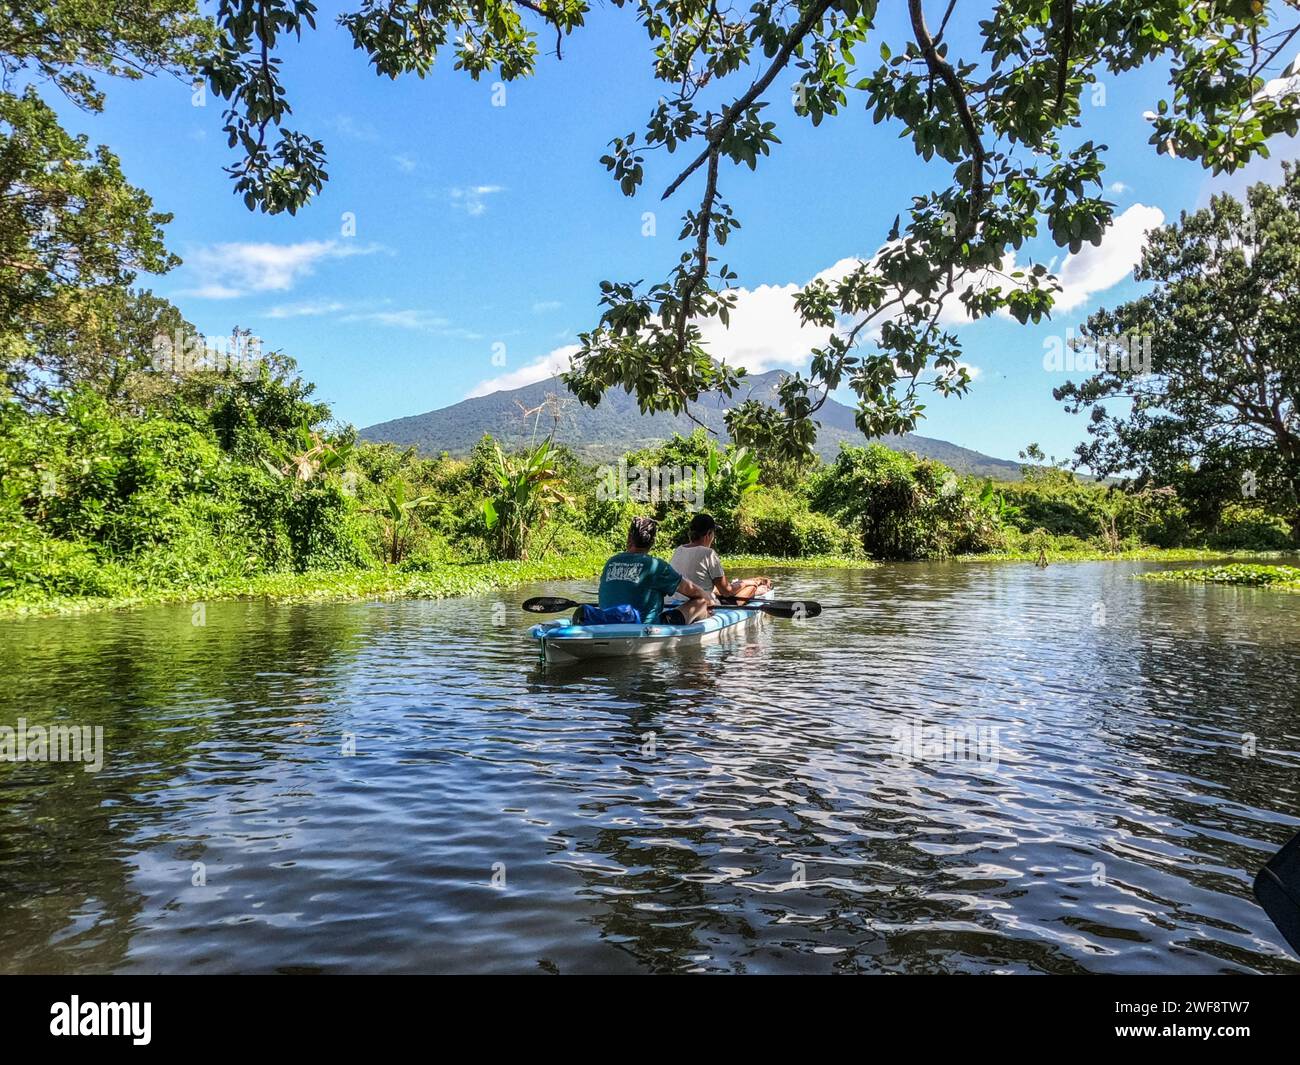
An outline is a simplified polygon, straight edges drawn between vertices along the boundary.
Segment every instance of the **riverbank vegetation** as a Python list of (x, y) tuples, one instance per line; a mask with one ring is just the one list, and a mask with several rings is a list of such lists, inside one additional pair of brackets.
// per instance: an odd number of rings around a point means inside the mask
[[(136, 586), (112, 596), (59, 595), (0, 599), (0, 619), (49, 616), (172, 603), (196, 604), (214, 600), (271, 599), (282, 603), (363, 600), (376, 601), (406, 598), (437, 599), (501, 592), (542, 581), (597, 579), (609, 553), (603, 552), (557, 556), (537, 561), (447, 563), (416, 571), (399, 567), (346, 568), (271, 572), (243, 578), (227, 578), (147, 588)], [(868, 568), (877, 563), (840, 556), (816, 556), (797, 559), (757, 555), (739, 555), (728, 559), (732, 572), (779, 572), (793, 568)]]
[[(255, 375), (222, 369), (140, 373), (120, 375), (113, 397), (85, 383), (47, 394), (38, 406), (13, 397), (0, 404), (0, 591), (4, 613), (229, 596), (301, 598), (462, 595), (534, 580), (592, 577), (608, 554), (621, 547), (631, 516), (649, 511), (661, 520), (663, 552), (681, 541), (691, 512), (708, 508), (720, 521), (719, 547), (736, 568), (782, 560), (859, 565), (882, 559), (1131, 557), (1160, 548), (1191, 551), (1286, 550), (1294, 544), (1291, 525), (1267, 506), (1225, 502), (1203, 523), (1204, 500), (1193, 506), (1172, 488), (1125, 490), (1029, 460), (1020, 482), (992, 483), (877, 444), (843, 449), (833, 464), (783, 464), (715, 443), (702, 430), (626, 456), (616, 469), (587, 466), (554, 440), (534, 411), (537, 444), (511, 455), (487, 437), (465, 459), (358, 441), (351, 427), (336, 425), (284, 355), (259, 362)], [(651, 486), (626, 471), (666, 471), (676, 478)]]
[[(1027, 448), (1022, 480), (995, 484), (877, 444), (844, 448), (830, 464), (811, 457), (818, 398), (841, 386), (859, 395), (858, 426), (874, 435), (913, 427), (920, 369), (933, 364), (939, 393), (962, 393), (970, 382), (952, 337), (938, 335), (937, 269), (973, 273), (1003, 259), (1038, 224), (1039, 182), (1056, 191), (1046, 217), (1054, 240), (1074, 251), (1103, 234), (1113, 205), (1078, 191), (1101, 171), (1094, 148), (1017, 178), (950, 200), (962, 222), (954, 240), (945, 211), (921, 200), (887, 255), (863, 264), (834, 288), (816, 281), (795, 302), (806, 321), (832, 326), (846, 316), (876, 315), (900, 300), (908, 314), (885, 322), (880, 351), (863, 356), (841, 337), (811, 356), (811, 378), (786, 380), (777, 410), (741, 403), (727, 413), (730, 433), (750, 448), (721, 444), (701, 431), (627, 455), (617, 471), (592, 469), (555, 439), (553, 410), (531, 411), (532, 444), (514, 452), (487, 438), (462, 458), (363, 442), (316, 400), (291, 359), (236, 327), (227, 344), (201, 338), (176, 307), (136, 284), (139, 273), (162, 275), (180, 261), (164, 247), (165, 216), (126, 177), (112, 152), (66, 132), (34, 83), (17, 95), (0, 88), (0, 610), (227, 595), (453, 594), (543, 577), (588, 576), (600, 558), (621, 547), (630, 516), (651, 511), (662, 521), (661, 549), (678, 544), (693, 509), (715, 513), (722, 553), (860, 565), (883, 559), (1128, 557), (1161, 549), (1206, 552), (1294, 549), (1299, 522), (1294, 301), (1277, 297), (1300, 282), (1300, 171), (1287, 167), (1280, 187), (1254, 186), (1244, 206), (1226, 197), (1152, 236), (1138, 276), (1157, 293), (1091, 318), (1078, 346), (1100, 357), (1108, 334), (1152, 335), (1150, 362), (1104, 360), (1095, 376), (1057, 391), (1069, 409), (1089, 413), (1091, 442), (1079, 455), (1089, 469), (1136, 476), (1122, 485), (1077, 476)], [(232, 142), (256, 147), (236, 185), (250, 207), (296, 211), (322, 183), (318, 145), (283, 131), (273, 155), (252, 132), (240, 56), (258, 33), (237, 5), (217, 20), (237, 35), (218, 47), (216, 25), (185, 0), (148, 0), (135, 16), (109, 8), (72, 19), (33, 17), (0, 44), (4, 69), (33, 73), (91, 112), (104, 106), (96, 75), (197, 74), (231, 105)], [(729, 294), (714, 291), (706, 231), (722, 242), (730, 212), (709, 193), (708, 210), (688, 224), (704, 257), (672, 284), (643, 293), (613, 282), (603, 287), (604, 316), (566, 380), (579, 402), (594, 403), (611, 386), (634, 390), (643, 409), (675, 409), (714, 385), (729, 393), (738, 373), (709, 359), (696, 319), (728, 315)], [(927, 156), (939, 141), (950, 163), (972, 150), (948, 113), (953, 94), (934, 97), (929, 118), (895, 93), (897, 77), (914, 88), (934, 78), (901, 52), (858, 88), (876, 98), (878, 114), (903, 118)], [(1243, 139), (1223, 141), (1219, 168), (1243, 162), (1300, 107), (1300, 96), (1260, 102), (1256, 69), (1234, 83), (1236, 113), (1216, 90), (1214, 113)], [(1008, 289), (969, 290), (959, 297), (975, 317), (1006, 308), (1021, 321), (1038, 320), (1051, 308), (1051, 279), (1039, 265)], [(642, 178), (629, 140), (606, 161), (630, 193)], [(726, 150), (752, 167), (769, 139), (758, 122)], [(1085, 83), (1061, 67), (1055, 123), (1074, 121), (1062, 101)], [(808, 76), (839, 93), (844, 68), (811, 65)], [(1128, 67), (1117, 28), (1097, 25), (1115, 64)], [(1031, 137), (1037, 156), (1059, 157), (1047, 126)], [(731, 44), (710, 54), (720, 76), (737, 69)], [(816, 117), (839, 105), (818, 90), (806, 102)], [(990, 122), (1021, 110), (976, 100)], [(628, 482), (623, 467), (682, 475)], [(1036, 30), (991, 23), (1007, 44)], [(263, 133), (286, 114), (281, 103), (258, 115)], [(669, 140), (701, 134), (693, 110)], [(1005, 86), (1021, 99), (1023, 64)], [(388, 48), (362, 32), (358, 42), (376, 54)], [(854, 21), (836, 31), (858, 39)]]

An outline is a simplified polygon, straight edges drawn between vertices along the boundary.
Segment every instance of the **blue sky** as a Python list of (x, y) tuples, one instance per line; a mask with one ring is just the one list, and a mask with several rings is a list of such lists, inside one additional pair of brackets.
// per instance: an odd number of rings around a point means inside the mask
[[(174, 213), (167, 242), (186, 264), (165, 277), (140, 280), (174, 301), (203, 333), (221, 337), (237, 324), (292, 355), (340, 419), (362, 426), (447, 405), (473, 394), (536, 380), (595, 319), (599, 280), (659, 279), (676, 262), (680, 214), (699, 200), (693, 183), (664, 205), (657, 196), (684, 162), (682, 156), (651, 155), (646, 190), (629, 201), (597, 162), (611, 137), (640, 128), (657, 96), (643, 33), (628, 10), (597, 6), (585, 30), (565, 43), (563, 62), (544, 56), (537, 77), (508, 85), (504, 106), (494, 106), (492, 77), (475, 83), (443, 60), (428, 78), (379, 79), (333, 21), (335, 6), (324, 4), (315, 33), (283, 49), (285, 79), (296, 111), (290, 124), (326, 142), (330, 180), (321, 196), (296, 216), (250, 214), (230, 190), (219, 100), (194, 107), (190, 87), (167, 78), (109, 84), (106, 113), (94, 116), (63, 109), (68, 124), (118, 152), (129, 179), (152, 193), (158, 209)], [(913, 194), (947, 185), (947, 168), (919, 160), (894, 126), (874, 126), (859, 102), (817, 129), (796, 117), (782, 93), (770, 108), (783, 142), (756, 172), (723, 169), (720, 185), (744, 225), (723, 250), (744, 289), (731, 331), (714, 336), (717, 353), (756, 370), (805, 367), (810, 339), (792, 314), (790, 294), (814, 276), (874, 253)], [(958, 328), (977, 380), (962, 400), (930, 399), (919, 432), (1007, 458), (1032, 440), (1062, 458), (1083, 435), (1082, 419), (1066, 416), (1050, 391), (1067, 377), (1043, 370), (1044, 341), (1083, 320), (1091, 309), (1133, 296), (1131, 273), (1145, 228), (1203, 204), (1214, 183), (1196, 165), (1153, 154), (1142, 114), (1163, 95), (1164, 72), (1155, 68), (1107, 81), (1101, 107), (1085, 99), (1085, 136), (1111, 145), (1105, 179), (1120, 222), (1100, 247), (1061, 263), (1066, 306), (1044, 327), (991, 319)], [(868, 70), (877, 64), (875, 41), (858, 52)], [(1278, 173), (1277, 157), (1247, 175), (1267, 178)], [(642, 236), (645, 211), (654, 211), (656, 236)], [(1060, 253), (1045, 246), (1028, 251), (1043, 262)], [(355, 235), (344, 233), (348, 214), (355, 216)]]

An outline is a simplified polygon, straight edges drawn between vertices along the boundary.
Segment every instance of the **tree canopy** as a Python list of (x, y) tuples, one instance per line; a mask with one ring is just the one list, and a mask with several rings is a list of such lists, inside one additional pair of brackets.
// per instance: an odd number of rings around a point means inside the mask
[[(806, 454), (816, 433), (811, 419), (831, 390), (846, 385), (858, 395), (858, 426), (870, 436), (911, 430), (924, 411), (920, 388), (961, 395), (970, 386), (958, 339), (939, 321), (945, 301), (956, 300), (976, 319), (1004, 309), (1023, 323), (1049, 314), (1057, 284), (1043, 263), (1014, 266), (1014, 252), (1044, 233), (1061, 249), (1100, 241), (1114, 207), (1101, 196), (1106, 147), (1074, 132), (1087, 124), (1081, 97), (1097, 82), (1158, 61), (1171, 70), (1169, 98), (1151, 102), (1152, 150), (1198, 161), (1214, 172), (1233, 170), (1265, 149), (1271, 134), (1296, 132), (1300, 95), (1290, 82), (1268, 84), (1300, 28), (1300, 15), (1281, 20), (1262, 0), (1006, 0), (988, 4), (978, 22), (956, 5), (907, 0), (905, 28), (879, 40), (876, 0), (758, 0), (748, 8), (709, 0), (613, 0), (645, 27), (650, 63), (662, 91), (643, 128), (616, 135), (601, 162), (628, 197), (641, 192), (649, 153), (681, 154), (685, 161), (662, 187), (663, 199), (693, 187), (696, 198), (682, 216), (680, 256), (666, 278), (653, 284), (611, 279), (601, 285), (599, 322), (585, 334), (566, 381), (581, 401), (594, 405), (609, 387), (634, 392), (643, 410), (682, 410), (708, 388), (730, 393), (739, 372), (712, 359), (702, 340), (701, 322), (728, 318), (739, 274), (717, 256), (739, 222), (723, 195), (724, 176), (736, 165), (754, 169), (780, 144), (772, 103), (792, 92), (797, 119), (814, 124), (860, 107), (878, 123), (896, 123), (921, 157), (941, 163), (948, 183), (916, 191), (873, 257), (835, 282), (814, 281), (795, 300), (803, 321), (835, 331), (812, 355), (809, 376), (793, 375), (781, 391), (781, 410), (743, 403), (728, 418), (732, 438), (788, 455)], [(274, 49), (283, 38), (315, 27), (315, 7), (307, 0), (220, 0), (220, 46), (204, 68), (214, 91), (229, 102), (226, 131), (241, 157), (229, 170), (247, 205), (271, 212), (299, 210), (327, 180), (322, 143), (283, 124), (291, 112)], [(564, 37), (582, 30), (589, 8), (585, 0), (370, 0), (338, 20), (380, 75), (426, 74), (444, 50), (474, 79), (490, 72), (504, 81), (534, 74), (543, 50), (562, 55)]]
[(50, 85), (80, 107), (97, 112), (105, 103), (95, 75), (138, 78), (157, 72), (179, 74), (197, 67), (197, 56), (212, 49), (213, 26), (197, 15), (194, 0), (25, 0), (0, 6), (0, 372), (7, 387), (30, 398), (44, 391), (47, 383), (64, 384), (90, 376), (114, 377), (125, 369), (113, 361), (126, 358), (125, 335), (137, 326), (147, 298), (125, 294), (139, 272), (164, 273), (180, 261), (165, 250), (162, 229), (171, 216), (154, 211), (150, 196), (127, 182), (116, 156), (103, 146), (92, 149), (86, 137), (68, 134), (39, 90)]
[(1244, 203), (1227, 195), (1214, 197), (1207, 209), (1181, 215), (1179, 222), (1151, 231), (1135, 277), (1156, 283), (1152, 292), (1111, 310), (1103, 309), (1090, 316), (1076, 346), (1095, 345), (1098, 338), (1141, 337), (1150, 346), (1150, 365), (1101, 365), (1094, 376), (1054, 391), (1071, 412), (1089, 411), (1089, 439), (1077, 449), (1078, 459), (1101, 475), (1133, 471), (1162, 484), (1178, 483), (1185, 470), (1196, 470), (1204, 481), (1217, 481), (1221, 492), (1265, 496), (1295, 504), (1300, 483), (1300, 167), (1285, 163), (1282, 185), (1256, 184), (1249, 189)]
[[(877, 0), (757, 0), (748, 7), (711, 0), (615, 0), (647, 33), (647, 59), (661, 90), (642, 128), (616, 133), (601, 161), (625, 196), (641, 195), (652, 154), (666, 156), (661, 198), (693, 197), (683, 212), (678, 260), (659, 282), (608, 279), (601, 285), (599, 320), (584, 334), (566, 381), (579, 400), (594, 405), (609, 387), (633, 392), (644, 411), (679, 411), (709, 388), (730, 394), (741, 372), (711, 357), (701, 327), (729, 317), (740, 276), (719, 254), (740, 223), (725, 196), (724, 183), (737, 165), (757, 169), (780, 144), (774, 103), (792, 97), (795, 120), (816, 124), (861, 108), (878, 124), (892, 124), (943, 179), (917, 191), (878, 242), (879, 251), (837, 279), (810, 282), (794, 300), (804, 322), (828, 330), (829, 340), (811, 353), (810, 372), (785, 380), (778, 408), (744, 402), (727, 415), (732, 439), (790, 459), (810, 453), (815, 415), (833, 388), (856, 392), (858, 426), (870, 435), (908, 431), (924, 416), (924, 389), (958, 396), (970, 387), (959, 341), (940, 317), (950, 303), (977, 319), (1004, 310), (1023, 323), (1049, 315), (1058, 284), (1043, 262), (1017, 263), (1017, 252), (1042, 237), (1073, 252), (1102, 238), (1114, 211), (1101, 190), (1107, 148), (1088, 138), (1086, 96), (1097, 84), (1154, 62), (1169, 72), (1169, 93), (1149, 111), (1152, 149), (1228, 172), (1266, 151), (1269, 136), (1297, 132), (1300, 95), (1288, 51), (1300, 30), (1295, 6), (1252, 0), (1000, 0), (976, 16), (949, 1), (905, 0), (905, 18), (878, 19)], [(291, 102), (281, 79), (280, 45), (317, 27), (312, 0), (219, 0), (212, 20), (201, 18), (190, 0), (34, 0), (6, 6), (0, 36), (0, 356), (11, 382), (41, 346), (45, 322), (58, 334), (112, 309), (86, 303), (175, 262), (161, 244), (166, 217), (125, 180), (114, 156), (64, 132), (37, 88), (49, 84), (84, 108), (103, 106), (97, 75), (200, 74), (225, 107), (233, 186), (252, 210), (296, 212), (328, 181), (324, 144), (290, 125)], [(426, 75), (442, 52), (472, 78), (514, 79), (536, 74), (543, 52), (563, 54), (565, 38), (585, 29), (587, 0), (366, 0), (336, 20), (380, 76)]]

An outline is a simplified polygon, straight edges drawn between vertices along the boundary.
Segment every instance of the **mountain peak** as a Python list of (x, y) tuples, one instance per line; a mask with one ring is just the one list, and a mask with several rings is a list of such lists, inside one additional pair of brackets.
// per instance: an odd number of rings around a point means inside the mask
[[(611, 462), (627, 451), (643, 448), (671, 437), (676, 432), (687, 436), (698, 424), (686, 415), (658, 414), (642, 416), (632, 395), (611, 389), (596, 409), (580, 407), (557, 376), (524, 386), (474, 397), (426, 413), (384, 422), (359, 430), (361, 439), (417, 447), (422, 454), (464, 456), (486, 432), (509, 447), (524, 445), (532, 436), (535, 413), (553, 395), (561, 401), (556, 437), (589, 462)], [(879, 441), (894, 450), (911, 452), (940, 461), (958, 471), (1006, 481), (1019, 478), (1020, 465), (943, 441), (910, 433)], [(744, 376), (730, 399), (713, 393), (692, 406), (692, 415), (726, 440), (724, 411), (747, 398), (775, 406), (778, 386), (789, 372), (777, 369)], [(832, 461), (842, 442), (861, 445), (869, 441), (856, 427), (853, 410), (829, 397), (815, 418), (820, 427), (815, 451), (824, 459)], [(549, 420), (543, 412), (543, 424), (549, 427)]]

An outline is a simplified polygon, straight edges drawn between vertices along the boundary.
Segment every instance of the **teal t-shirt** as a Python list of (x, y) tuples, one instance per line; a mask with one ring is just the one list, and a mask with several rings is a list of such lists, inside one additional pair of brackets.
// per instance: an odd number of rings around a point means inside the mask
[(643, 621), (649, 623), (657, 621), (662, 610), (664, 596), (675, 592), (682, 579), (681, 575), (662, 559), (652, 555), (623, 552), (612, 557), (606, 564), (602, 572), (599, 588), (599, 606), (604, 607), (631, 605), (640, 611)]

